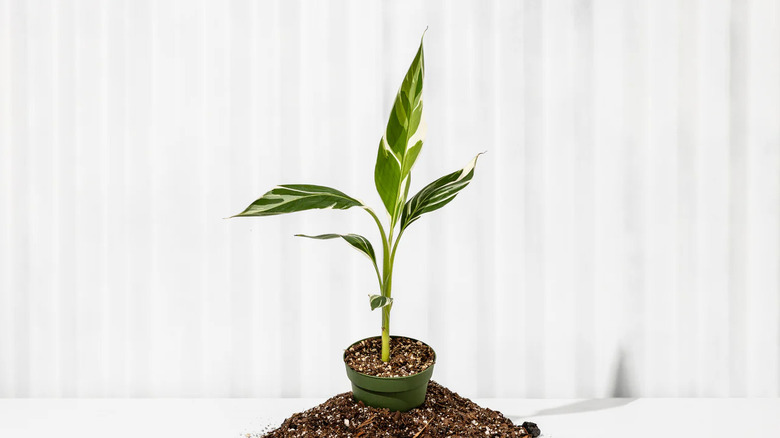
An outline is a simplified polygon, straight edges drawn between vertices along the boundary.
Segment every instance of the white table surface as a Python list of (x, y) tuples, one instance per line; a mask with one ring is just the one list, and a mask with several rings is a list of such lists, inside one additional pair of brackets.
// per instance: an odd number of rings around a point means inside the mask
[[(0, 399), (0, 438), (53, 437), (135, 437), (216, 437), (236, 438), (261, 432), (279, 424), (285, 417), (321, 403), (325, 399)], [(533, 421), (539, 425), (545, 437), (641, 438), (646, 437), (754, 437), (769, 438), (780, 437), (780, 399), (606, 399), (594, 400), (476, 399), (477, 404), (501, 411), (514, 422)]]

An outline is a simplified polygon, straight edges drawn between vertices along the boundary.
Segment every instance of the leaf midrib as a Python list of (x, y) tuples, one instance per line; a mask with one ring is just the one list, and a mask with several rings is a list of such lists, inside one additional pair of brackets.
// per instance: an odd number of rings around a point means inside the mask
[[(408, 152), (408, 146), (410, 135), (410, 124), (414, 110), (414, 108), (412, 108), (413, 102), (410, 102), (410, 114), (406, 114), (406, 123), (404, 149), (404, 153), (402, 158), (400, 161), (400, 174), (402, 178), (399, 179), (399, 183), (397, 189), (396, 201), (393, 210), (391, 228), (394, 228), (398, 219), (399, 205), (403, 205), (406, 200), (402, 193), (403, 182), (407, 180), (408, 175), (404, 176), (403, 171), (405, 166), (406, 156)], [(401, 90), (399, 90), (398, 95), (402, 98)], [(420, 98), (420, 102), (422, 102), (422, 95)], [(410, 90), (412, 85), (410, 84)]]
[(298, 189), (283, 185), (278, 186), (285, 189), (294, 191), (305, 194), (307, 196), (329, 196), (343, 199), (357, 202), (358, 204), (363, 205), (361, 202), (345, 194), (344, 196), (337, 194), (329, 192), (314, 192)]

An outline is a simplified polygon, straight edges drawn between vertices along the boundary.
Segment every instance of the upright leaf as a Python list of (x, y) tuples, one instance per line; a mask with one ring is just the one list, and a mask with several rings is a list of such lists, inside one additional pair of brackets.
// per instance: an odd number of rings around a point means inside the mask
[(313, 185), (280, 185), (269, 191), (251, 204), (242, 212), (232, 217), (257, 216), (266, 216), (282, 214), (314, 209), (348, 209), (352, 207), (360, 207), (364, 206), (361, 202), (335, 189), (323, 186)]
[(479, 153), (466, 167), (438, 179), (426, 186), (411, 199), (406, 204), (403, 210), (401, 222), (402, 231), (423, 214), (439, 209), (454, 199), (458, 192), (467, 186), (473, 177)]
[(355, 234), (348, 234), (344, 235), (340, 234), (325, 234), (314, 236), (300, 234), (296, 234), (297, 237), (304, 237), (314, 239), (325, 240), (337, 238), (341, 238), (358, 250), (369, 257), (378, 271), (378, 268), (373, 247), (369, 240), (363, 236)]
[(380, 141), (375, 169), (375, 186), (394, 224), (400, 215), (409, 185), (409, 174), (421, 150), (425, 135), (425, 122), (423, 116), (423, 106), (422, 95), (424, 72), (424, 60), (422, 40), (418, 51), (407, 72), (396, 96), (384, 135)]

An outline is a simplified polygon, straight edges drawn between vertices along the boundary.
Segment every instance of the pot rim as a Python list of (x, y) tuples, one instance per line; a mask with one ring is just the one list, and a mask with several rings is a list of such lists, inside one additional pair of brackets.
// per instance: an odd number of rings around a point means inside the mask
[(379, 336), (374, 336), (370, 336), (351, 343), (344, 351), (342, 358), (345, 365), (353, 372), (359, 375), (374, 379), (391, 380), (409, 379), (422, 374), (428, 371), (436, 364), (436, 358), (437, 358), (435, 349), (425, 342), (408, 336), (398, 335), (390, 335), (390, 338), (405, 338), (413, 341), (420, 342), (432, 349), (434, 355), (433, 362), (428, 367), (417, 373), (406, 376), (386, 377), (374, 376), (357, 371), (346, 362), (346, 354), (348, 349), (364, 340), (381, 337)]

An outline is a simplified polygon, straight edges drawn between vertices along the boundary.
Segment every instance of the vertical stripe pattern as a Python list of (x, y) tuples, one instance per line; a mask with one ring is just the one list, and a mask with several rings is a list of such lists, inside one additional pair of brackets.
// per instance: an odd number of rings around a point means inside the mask
[(292, 234), (360, 233), (379, 243), (372, 220), (359, 211), (315, 211), (279, 217), (225, 220), (275, 184), (310, 183), (335, 187), (383, 211), (372, 180), (376, 150), (394, 97), (425, 27), (427, 139), (412, 178), (411, 194), (485, 150), (473, 181), (450, 205), (417, 221), (403, 236), (395, 269), (392, 332), (427, 340), (439, 353), (435, 379), (469, 397), (779, 396), (780, 387), (780, 4), (771, 0), (371, 1), (260, 1), (0, 0), (0, 397), (318, 397), (348, 390), (340, 353), (351, 341), (379, 334), (380, 314), (369, 310), (366, 294), (377, 293), (371, 266), (346, 245), (293, 238)]

